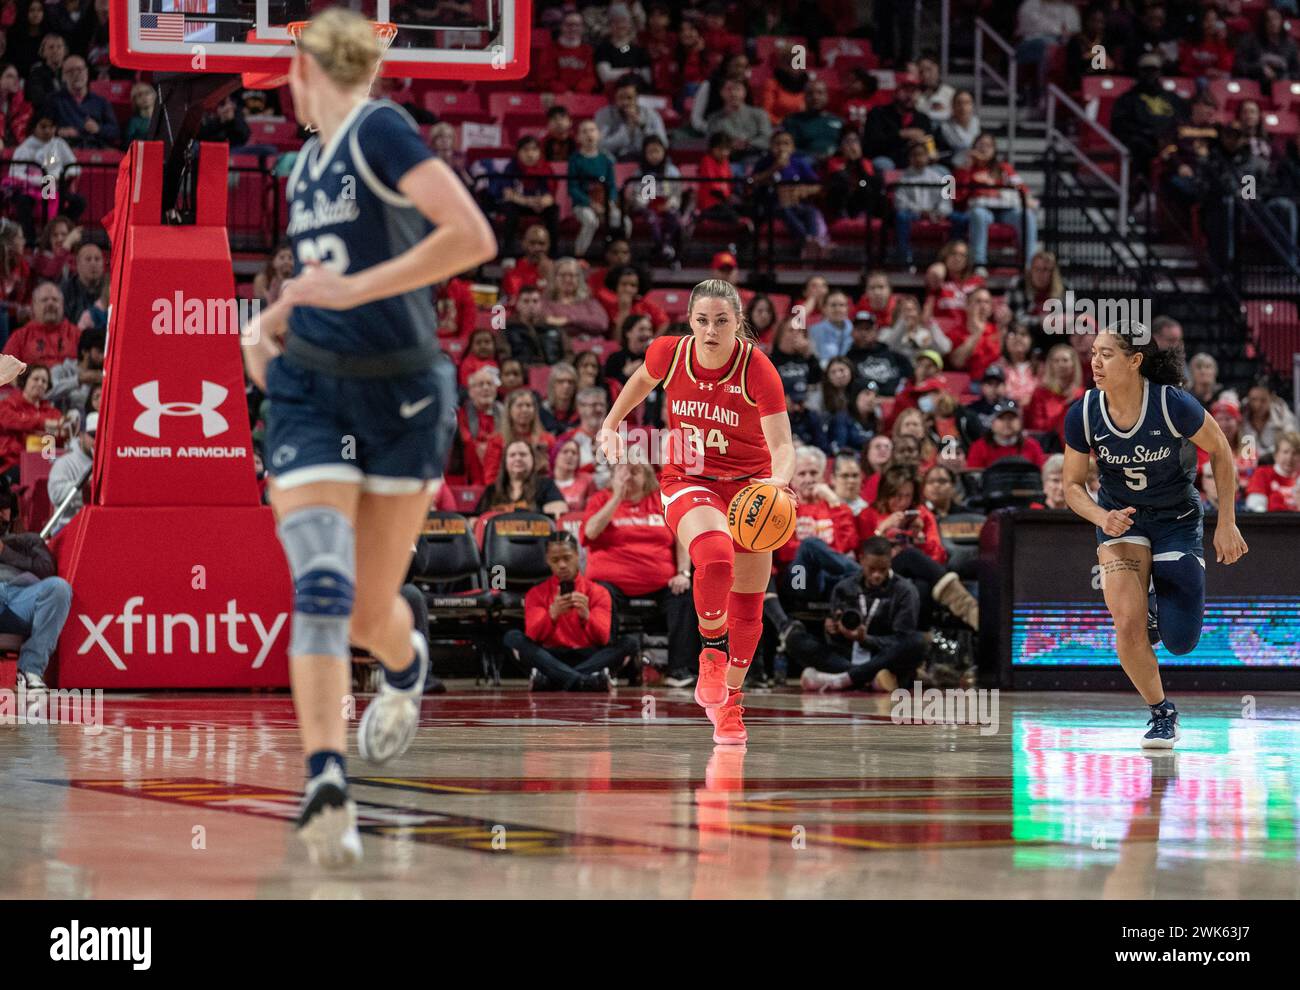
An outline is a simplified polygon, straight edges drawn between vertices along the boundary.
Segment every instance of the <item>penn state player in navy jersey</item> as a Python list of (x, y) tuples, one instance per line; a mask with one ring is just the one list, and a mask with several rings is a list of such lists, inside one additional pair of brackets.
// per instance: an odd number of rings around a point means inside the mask
[[(1063, 482), (1069, 508), (1096, 526), (1104, 598), (1115, 623), (1119, 661), (1150, 709), (1149, 728), (1141, 741), (1145, 748), (1172, 748), (1180, 735), (1176, 706), (1165, 697), (1153, 646), (1162, 640), (1173, 655), (1187, 655), (1199, 641), (1204, 603), (1203, 519), (1200, 500), (1194, 486), (1197, 447), (1208, 452), (1219, 491), (1236, 491), (1235, 460), (1223, 432), (1195, 398), (1182, 390), (1183, 372), (1181, 348), (1161, 352), (1141, 323), (1112, 327), (1098, 335), (1092, 347), (1092, 368), (1096, 385), (1066, 411)], [(1232, 564), (1248, 549), (1237, 528), (1232, 500), (1221, 502), (1214, 540), (1217, 562)], [(1097, 453), (1101, 489), (1096, 502), (1087, 494), (1086, 483), (1090, 453)]]
[(289, 184), (290, 226), (298, 272), (247, 335), (246, 364), (249, 375), (270, 397), (267, 445), (272, 501), (294, 583), (294, 611), (290, 647), (291, 679), (309, 773), (298, 829), (314, 861), (326, 865), (354, 862), (362, 856), (354, 803), (348, 797), (344, 758), (347, 738), (344, 697), (350, 693), (350, 644), (360, 645), (381, 661), (386, 677), (357, 729), (361, 757), (379, 763), (404, 753), (414, 736), (428, 667), (427, 644), (413, 632), (412, 613), (398, 593), (437, 480), (454, 419), (455, 379), (434, 341), (436, 322), (429, 286), (494, 257), (497, 247), (490, 227), (459, 179), (425, 147), (411, 119), (393, 104), (367, 98), (380, 50), (368, 20), (336, 7), (317, 16), (303, 32), (288, 76), (296, 109), (319, 132), (303, 147)]

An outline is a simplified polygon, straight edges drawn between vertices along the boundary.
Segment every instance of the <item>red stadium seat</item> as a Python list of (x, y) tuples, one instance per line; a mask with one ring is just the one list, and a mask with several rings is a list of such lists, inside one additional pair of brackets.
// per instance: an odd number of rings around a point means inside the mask
[(1190, 78), (1172, 77), (1162, 79), (1162, 85), (1166, 91), (1175, 93), (1186, 100), (1192, 99), (1196, 93), (1196, 80)]
[(872, 69), (878, 67), (878, 59), (873, 50), (869, 40), (864, 38), (831, 37), (821, 39), (819, 46), (819, 56), (821, 64), (842, 69), (857, 67)]
[(1082, 98), (1086, 109), (1092, 118), (1103, 124), (1108, 124), (1110, 116), (1110, 108), (1118, 97), (1135, 85), (1135, 80), (1131, 78), (1107, 76), (1089, 76), (1082, 79)]
[(690, 291), (682, 289), (655, 289), (645, 294), (646, 300), (663, 309), (671, 319), (679, 319), (685, 317), (689, 300)]
[(807, 58), (808, 41), (806, 37), (794, 36), (760, 35), (755, 40), (755, 48), (756, 60), (769, 65), (774, 64), (795, 45), (802, 45), (806, 60)]
[[(448, 485), (457, 506), (457, 511), (464, 513), (469, 513), (473, 511), (482, 495), (486, 486), (476, 485)], [(479, 541), (481, 545), (481, 533)]]
[(1300, 104), (1300, 82), (1292, 81), (1288, 82), (1279, 82), (1272, 87), (1271, 98), (1273, 107), (1278, 110), (1285, 110), (1296, 104)]
[(541, 94), (519, 91), (491, 92), (488, 97), (488, 112), (492, 118), (503, 123), (519, 123), (520, 121), (545, 120), (545, 108), (542, 102)]
[(1262, 101), (1262, 96), (1258, 82), (1248, 79), (1217, 79), (1209, 81), (1208, 90), (1222, 109), (1231, 108), (1246, 100)]
[(593, 93), (570, 93), (565, 95), (563, 105), (567, 107), (573, 120), (578, 122), (591, 117), (610, 102), (603, 94)]
[(282, 150), (292, 150), (298, 148), (302, 143), (298, 136), (298, 126), (296, 122), (288, 120), (260, 119), (248, 122), (250, 130), (249, 144), (261, 144), (270, 145)]
[(424, 105), (427, 110), (438, 116), (439, 120), (451, 122), (467, 119), (484, 118), (488, 112), (483, 96), (479, 93), (440, 89), (424, 94)]
[(1276, 137), (1287, 138), (1300, 134), (1300, 116), (1293, 110), (1285, 111), (1267, 111), (1262, 114), (1262, 122), (1267, 133)]

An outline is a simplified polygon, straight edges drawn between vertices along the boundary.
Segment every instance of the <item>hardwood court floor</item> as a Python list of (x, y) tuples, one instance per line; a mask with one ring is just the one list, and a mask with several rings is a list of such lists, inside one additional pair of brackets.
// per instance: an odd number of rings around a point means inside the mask
[(1242, 695), (1181, 695), (1185, 735), (1176, 753), (1151, 755), (1136, 747), (1145, 713), (1128, 694), (1001, 694), (996, 733), (971, 725), (896, 724), (884, 696), (802, 696), (793, 690), (748, 696), (748, 749), (713, 748), (710, 728), (686, 692), (621, 688), (615, 696), (544, 694), (452, 684), (453, 693), (425, 699), (418, 741), (394, 766), (370, 768), (352, 751), (349, 768), (363, 821), (365, 861), (358, 869), (332, 874), (312, 869), (292, 834), (302, 770), (288, 695), (169, 694), (105, 696), (102, 733), (70, 725), (0, 725), (0, 898), (492, 897), (633, 898), (1177, 898), (1300, 897), (1300, 695), (1260, 694), (1245, 718)]

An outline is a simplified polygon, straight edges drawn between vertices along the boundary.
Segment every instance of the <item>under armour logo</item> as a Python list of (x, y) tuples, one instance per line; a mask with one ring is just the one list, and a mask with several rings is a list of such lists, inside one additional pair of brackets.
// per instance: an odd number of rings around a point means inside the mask
[(701, 614), (703, 618), (714, 618), (722, 615), (724, 611), (720, 609), (715, 611), (702, 611)]
[(210, 438), (226, 431), (229, 425), (226, 418), (216, 410), (228, 395), (228, 389), (216, 383), (203, 380), (200, 403), (186, 402), (161, 403), (159, 392), (159, 380), (154, 380), (137, 385), (131, 392), (145, 410), (135, 420), (133, 427), (139, 433), (154, 438), (159, 438), (161, 434), (161, 419), (163, 415), (180, 416), (198, 415), (202, 417), (203, 438)]
[(708, 390), (710, 391), (714, 389), (714, 383), (710, 382), (697, 382), (698, 386), (700, 390)]

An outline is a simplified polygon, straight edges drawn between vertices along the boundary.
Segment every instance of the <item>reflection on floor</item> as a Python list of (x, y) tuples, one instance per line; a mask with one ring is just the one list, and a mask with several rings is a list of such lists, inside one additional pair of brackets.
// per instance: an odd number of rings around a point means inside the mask
[(1180, 695), (1185, 734), (1177, 752), (1153, 754), (1137, 748), (1146, 712), (1121, 694), (1001, 694), (986, 724), (908, 724), (884, 696), (808, 696), (778, 692), (747, 697), (748, 749), (713, 747), (709, 725), (686, 692), (622, 689), (615, 696), (542, 694), (454, 685), (452, 694), (425, 699), (417, 743), (401, 760), (380, 769), (349, 758), (365, 842), (365, 863), (349, 873), (312, 870), (292, 834), (302, 776), (292, 706), (287, 695), (106, 695), (101, 732), (69, 725), (0, 725), (0, 897), (638, 897), (1054, 897), (1175, 898), (1300, 897), (1300, 696), (1261, 693), (1244, 709), (1241, 695)]

